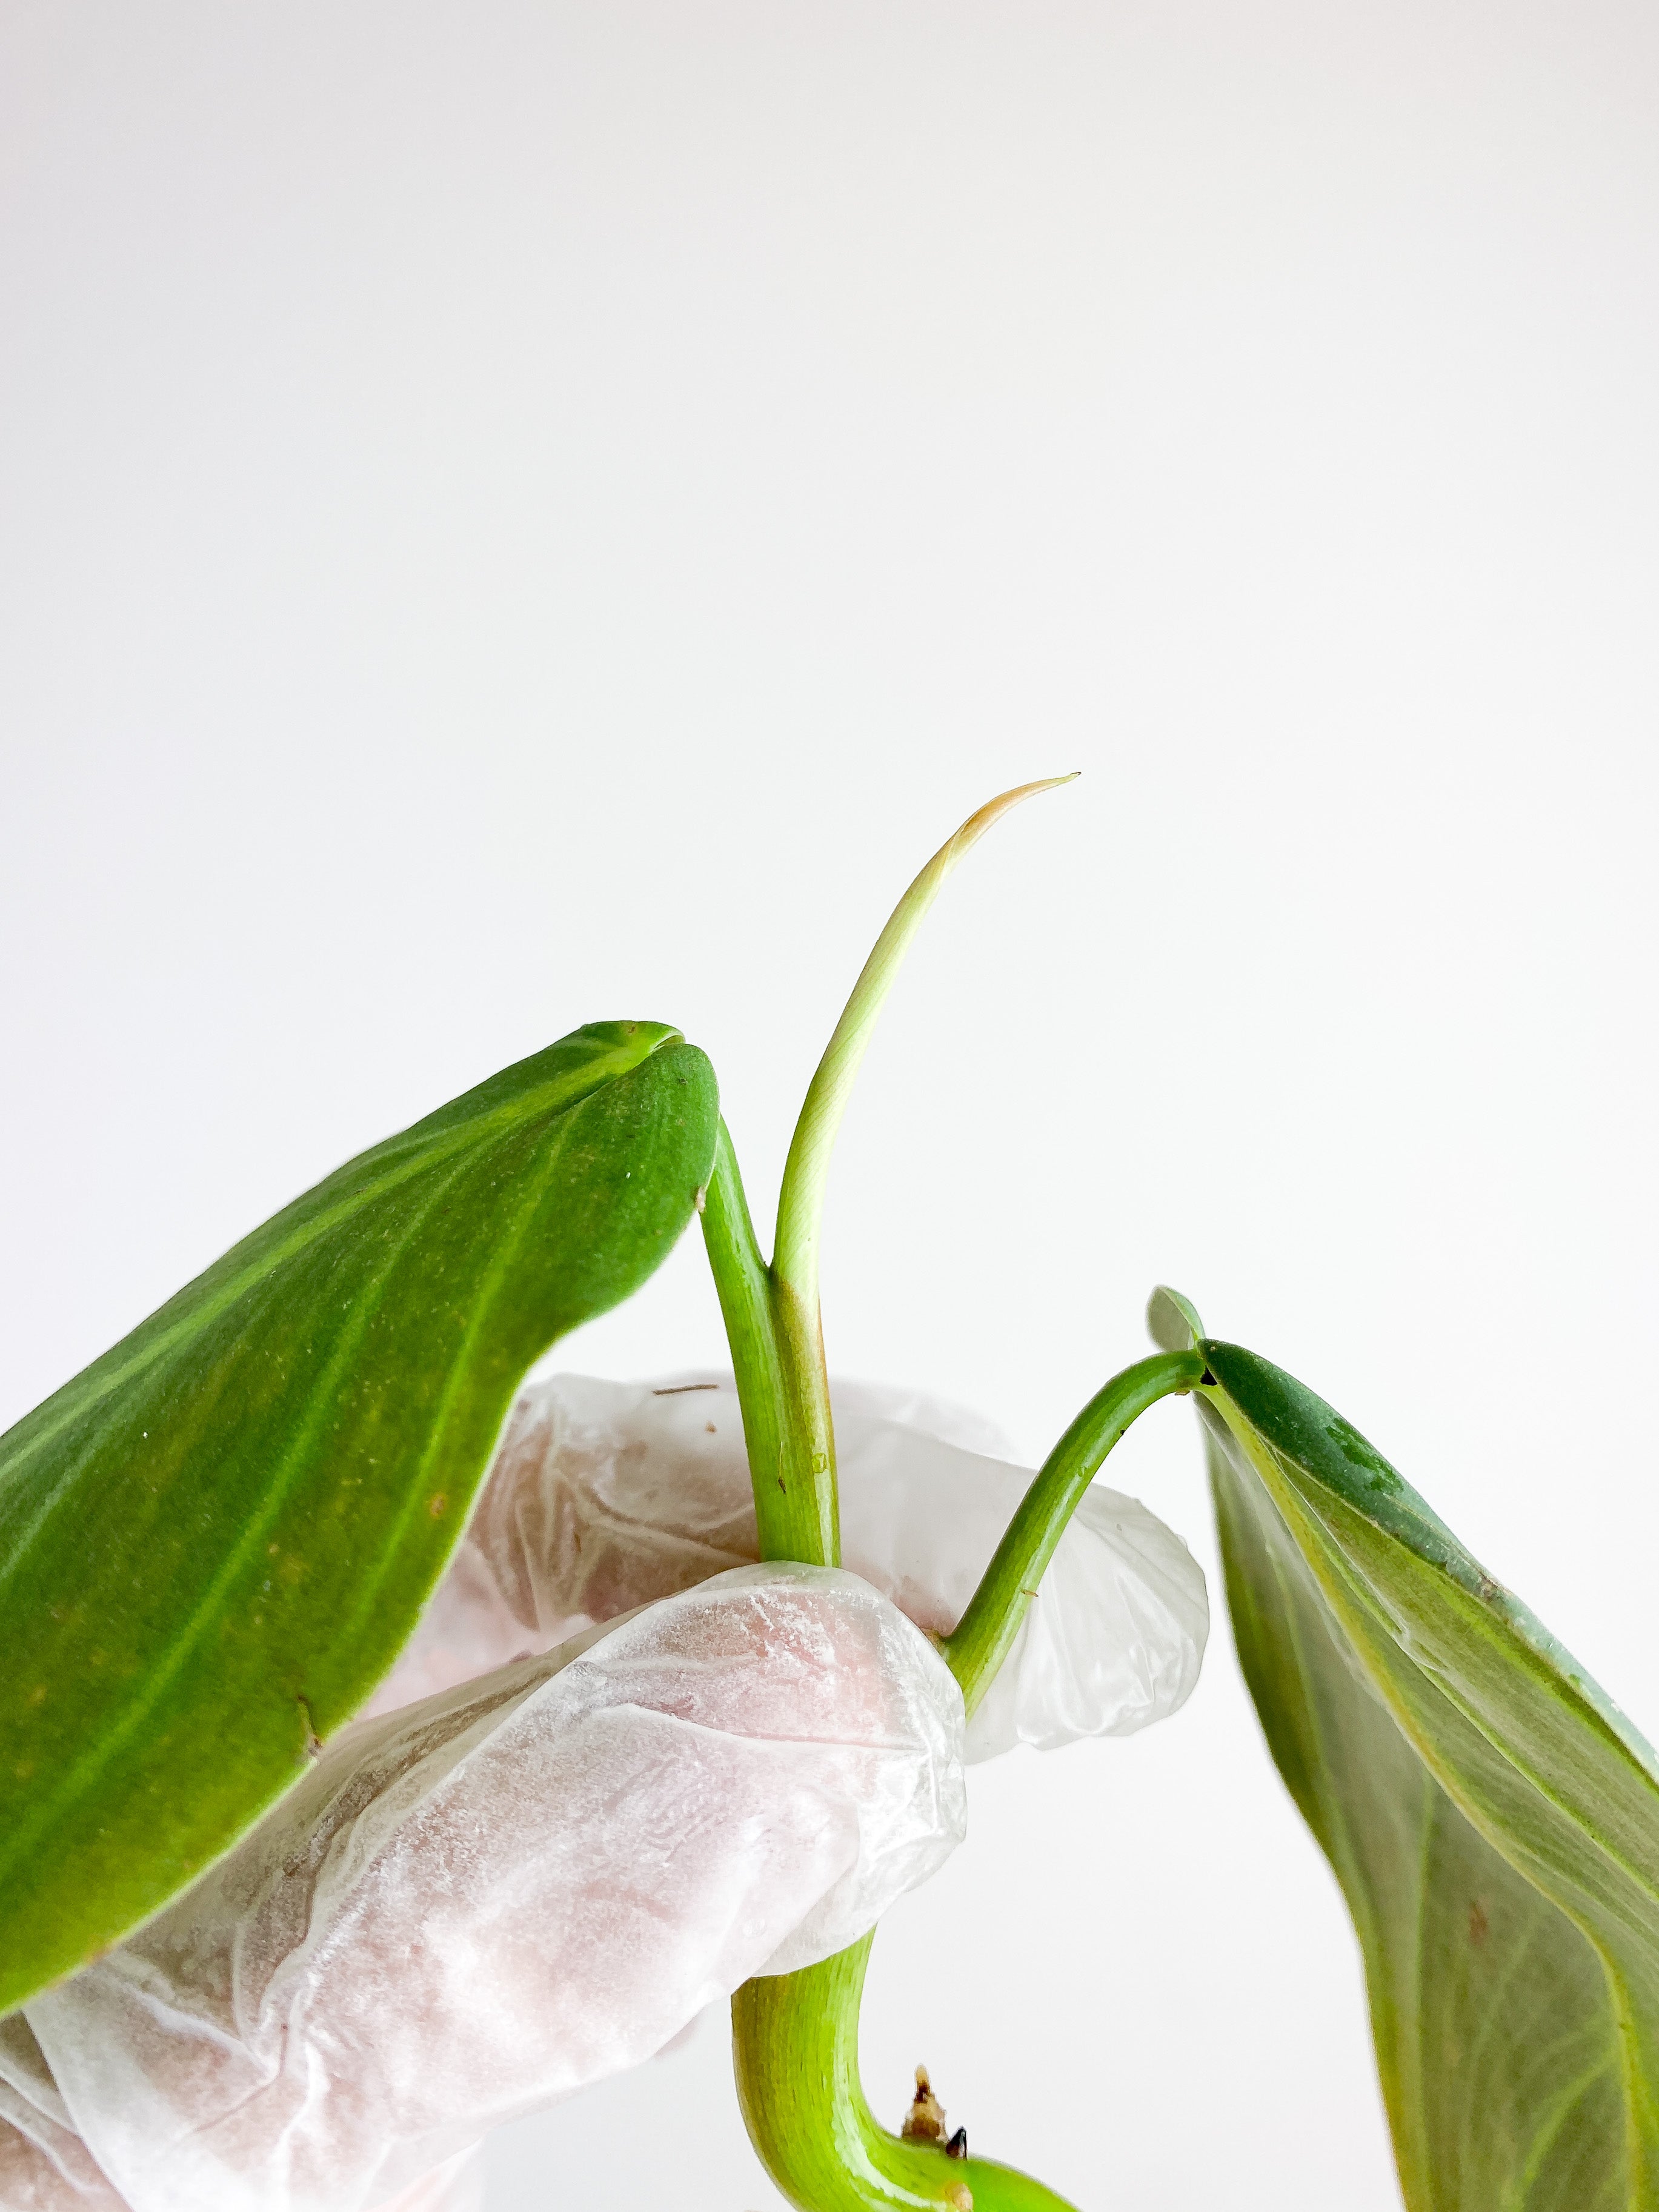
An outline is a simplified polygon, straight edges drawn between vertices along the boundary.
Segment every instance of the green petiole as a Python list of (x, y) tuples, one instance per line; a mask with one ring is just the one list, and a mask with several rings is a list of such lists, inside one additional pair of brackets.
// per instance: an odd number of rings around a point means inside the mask
[(941, 1641), (941, 1650), (962, 1688), (968, 1713), (974, 1713), (1011, 1646), (1065, 1528), (1106, 1456), (1139, 1414), (1166, 1395), (1190, 1391), (1204, 1376), (1204, 1360), (1196, 1352), (1158, 1353), (1141, 1360), (1114, 1377), (1081, 1411), (1054, 1446), (1025, 1494), (957, 1628)]

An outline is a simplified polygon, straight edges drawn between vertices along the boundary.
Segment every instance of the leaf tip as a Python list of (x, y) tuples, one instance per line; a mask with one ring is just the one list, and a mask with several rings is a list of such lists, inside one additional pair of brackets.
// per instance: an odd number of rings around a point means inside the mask
[(1155, 1285), (1148, 1301), (1146, 1317), (1149, 1335), (1160, 1350), (1171, 1352), (1192, 1351), (1204, 1334), (1202, 1323), (1194, 1304), (1181, 1293), (1164, 1285)]

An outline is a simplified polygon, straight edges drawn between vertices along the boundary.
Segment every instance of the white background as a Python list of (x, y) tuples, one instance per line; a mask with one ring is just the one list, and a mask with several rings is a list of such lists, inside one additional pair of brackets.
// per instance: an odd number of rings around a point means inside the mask
[[(518, 0), (6, 4), (0, 10), (0, 483), (4, 764), (2, 1419), (20, 1414), (249, 1227), (343, 1158), (587, 1018), (666, 1018), (711, 1051), (758, 1211), (775, 1186), (795, 1105), (842, 996), (893, 897), (954, 823), (1004, 784), (1079, 766), (1083, 781), (1017, 814), (953, 881), (896, 996), (850, 1117), (830, 1192), (825, 1315), (833, 1364), (972, 1401), (1039, 1452), (1106, 1375), (1142, 1351), (1141, 1302), (1158, 1277), (1339, 1404), (1649, 1725), (1659, 1725), (1653, 1036), (1659, 18), (1638, 0)], [(866, 2017), (868, 2087), (895, 2124), (919, 2057), (980, 2148), (1025, 2164), (1094, 2212), (1379, 2212), (1395, 2204), (1346, 1920), (1262, 1750), (1222, 1627), (1193, 1705), (1145, 1739), (1011, 1760), (975, 1778), (969, 1844), (883, 1931)], [(683, 2052), (491, 2145), (491, 2212), (753, 2212), (775, 2202), (740, 2134), (715, 2021)], [(628, 1375), (719, 1358), (719, 1320), (693, 1241), (635, 1303), (563, 1347), (564, 1364)], [(1190, 1417), (1165, 1407), (1113, 1466), (1213, 1560)]]

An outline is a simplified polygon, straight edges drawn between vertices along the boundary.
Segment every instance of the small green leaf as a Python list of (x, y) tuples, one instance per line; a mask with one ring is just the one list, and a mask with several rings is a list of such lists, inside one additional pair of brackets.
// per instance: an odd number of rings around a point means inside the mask
[(1405, 2197), (1412, 2212), (1633, 2212), (1659, 2201), (1659, 1777), (1650, 1749), (1538, 1621), (1482, 1569), (1376, 1449), (1334, 1410), (1275, 1367), (1235, 1346), (1200, 1341), (1216, 1387), (1200, 1391), (1233, 1624), (1245, 1674), (1278, 1766), (1342, 1885), (1365, 1959), (1373, 2030)]
[(684, 1229), (712, 1162), (718, 1102), (708, 1060), (660, 1024), (588, 1026), (503, 1073), (340, 1170), (258, 1231), (0, 1440), (0, 1611), (6, 1623), (7, 1686), (0, 1729), (0, 2013), (118, 1939), (185, 1886), (304, 1771), (307, 1751), (349, 1717), (399, 1651), (459, 1539), (477, 1486), (523, 1372), (557, 1337), (633, 1292)]
[(1157, 1285), (1149, 1297), (1146, 1317), (1148, 1331), (1154, 1343), (1165, 1352), (1178, 1353), (1191, 1350), (1203, 1334), (1202, 1323), (1194, 1305), (1179, 1292), (1165, 1285)]

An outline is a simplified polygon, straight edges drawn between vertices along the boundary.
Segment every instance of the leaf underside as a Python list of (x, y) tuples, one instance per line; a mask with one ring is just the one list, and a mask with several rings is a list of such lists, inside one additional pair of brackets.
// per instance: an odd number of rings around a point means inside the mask
[(1200, 1340), (1215, 1386), (1200, 1393), (1235, 1634), (1245, 1675), (1279, 1771), (1338, 1876), (1362, 1946), (1379, 2066), (1406, 2202), (1413, 2212), (1633, 2212), (1659, 2201), (1659, 1777), (1646, 1744), (1531, 1614), (1492, 1580), (1357, 1431), (1290, 1376), (1239, 1347)]
[(456, 1542), (521, 1376), (558, 1336), (625, 1298), (652, 1273), (685, 1226), (712, 1162), (718, 1098), (708, 1060), (663, 1024), (592, 1024), (505, 1072), (337, 1171), (254, 1233), (0, 1440), (0, 1598), (9, 1673), (0, 1735), (0, 2013), (83, 1962), (161, 1908), (305, 1771), (307, 1751), (349, 1718), (397, 1656)]

